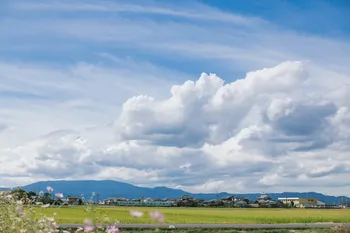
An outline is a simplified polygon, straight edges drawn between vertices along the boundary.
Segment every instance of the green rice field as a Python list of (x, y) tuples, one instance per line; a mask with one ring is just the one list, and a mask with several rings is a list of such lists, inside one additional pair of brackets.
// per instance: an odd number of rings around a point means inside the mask
[[(99, 207), (95, 208), (92, 215), (86, 212), (83, 207), (60, 207), (55, 208), (36, 209), (36, 215), (44, 214), (46, 216), (52, 216), (56, 213), (55, 219), (60, 223), (83, 223), (85, 218), (91, 218), (100, 223), (111, 223), (118, 221), (123, 224), (136, 223), (153, 223), (154, 221), (149, 217), (149, 213), (156, 210), (164, 214), (165, 218), (165, 223), (173, 224), (177, 223), (179, 224), (224, 223), (310, 223), (319, 223), (323, 222), (344, 223), (350, 223), (350, 209), (265, 209), (259, 208), (253, 209), (223, 208), (173, 208), (125, 207)], [(134, 217), (129, 214), (129, 210), (135, 210), (146, 213), (142, 217), (138, 218)]]

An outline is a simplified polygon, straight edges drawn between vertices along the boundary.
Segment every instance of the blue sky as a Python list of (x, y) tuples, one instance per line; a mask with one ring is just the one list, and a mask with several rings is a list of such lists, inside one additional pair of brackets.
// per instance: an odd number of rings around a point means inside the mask
[[(128, 4), (122, 1), (106, 1), (105, 5), (112, 5), (111, 10), (86, 8), (78, 1), (73, 1), (74, 6), (69, 9), (70, 4), (65, 1), (52, 1), (48, 4), (40, 0), (34, 4), (24, 1), (8, 1), (3, 11), (3, 33), (7, 36), (2, 36), (2, 59), (47, 62), (51, 61), (56, 64), (69, 64), (83, 60), (88, 62), (100, 60), (97, 54), (108, 52), (122, 58), (129, 57), (139, 60), (146, 60), (155, 64), (186, 72), (195, 75), (201, 72), (216, 72), (223, 75), (234, 72), (242, 76), (246, 72), (246, 68), (235, 68), (219, 67), (210, 59), (188, 58), (186, 54), (169, 57), (171, 50), (166, 52), (161, 48), (152, 51), (151, 46), (144, 45), (139, 41), (129, 41), (128, 34), (123, 34), (123, 38), (117, 41), (118, 34), (115, 30), (121, 30), (122, 23), (131, 23), (133, 32), (125, 32), (134, 37), (141, 36), (148, 39), (152, 37), (154, 32), (143, 29), (139, 22), (145, 19), (145, 24), (158, 31), (162, 43), (171, 38), (178, 39), (185, 42), (192, 41), (215, 44), (221, 41), (223, 45), (237, 44), (244, 46), (241, 40), (246, 40), (248, 36), (255, 36), (249, 46), (266, 46), (266, 50), (271, 50), (271, 46), (276, 42), (283, 48), (286, 43), (280, 42), (275, 38), (259, 39), (259, 32), (263, 37), (267, 30), (278, 34), (281, 30), (285, 34), (297, 37), (317, 37), (317, 39), (334, 39), (346, 43), (349, 36), (349, 20), (346, 14), (349, 5), (347, 1), (316, 1), (251, 1), (247, 4), (243, 1), (222, 1), (180, 1), (175, 4), (171, 1), (132, 1)], [(118, 9), (114, 10), (120, 3), (124, 5), (138, 4), (163, 9), (170, 7), (198, 15), (194, 17), (166, 12), (157, 12), (146, 8), (142, 10)], [(190, 30), (195, 28), (202, 33), (209, 32), (211, 27), (215, 27), (219, 34), (217, 38), (197, 36), (193, 33), (182, 32), (178, 33), (171, 32), (171, 27), (178, 31), (182, 24), (187, 25), (183, 29)], [(260, 65), (256, 60), (257, 65), (248, 68), (260, 68), (265, 64), (275, 64), (282, 60), (283, 56), (276, 56)], [(206, 11), (220, 12), (217, 18), (205, 18)], [(76, 30), (80, 25), (84, 31), (84, 35), (79, 36), (68, 30)], [(247, 35), (241, 34), (236, 39), (232, 38), (239, 29)], [(236, 23), (240, 20), (245, 21), (247, 27)], [(90, 35), (95, 32), (102, 33), (101, 37)], [(252, 52), (252, 56), (256, 56), (261, 61), (260, 54)], [(192, 65), (188, 66), (183, 65), (189, 59)], [(51, 4), (61, 5), (57, 8), (47, 6)], [(70, 22), (72, 23), (71, 28), (63, 29)], [(236, 62), (240, 62), (245, 59), (242, 55)], [(115, 24), (119, 20), (127, 20), (119, 24)], [(228, 58), (218, 58), (226, 61), (232, 60)], [(237, 19), (228, 19), (229, 14)], [(105, 27), (98, 29), (101, 23)], [(97, 1), (89, 1), (96, 5)], [(266, 27), (266, 31), (262, 31), (262, 27)], [(113, 32), (108, 32), (109, 26)], [(163, 30), (169, 25), (169, 30)], [(294, 57), (299, 57), (297, 53)]]
[(331, 0), (317, 1), (309, 1), (297, 0), (293, 1), (289, 0), (262, 0), (240, 1), (210, 0), (203, 0), (202, 2), (218, 8), (224, 11), (233, 12), (254, 17), (259, 17), (274, 23), (282, 27), (297, 31), (300, 33), (311, 34), (316, 34), (322, 36), (328, 36), (342, 38), (349, 38), (350, 30), (348, 12), (350, 7), (350, 3), (345, 0), (341, 0), (335, 1)]
[[(0, 184), (9, 186), (47, 179), (66, 179), (91, 178), (120, 180), (147, 186), (164, 185), (195, 191), (212, 191), (229, 181), (228, 192), (305, 190), (310, 184), (307, 179), (312, 179), (312, 190), (343, 193), (349, 183), (350, 165), (341, 161), (350, 161), (346, 152), (349, 144), (350, 94), (349, 90), (350, 38), (349, 5), (348, 1), (254, 1), (199, 0), (195, 1), (121, 1), (73, 0), (31, 1), (18, 0), (4, 2), (0, 11), (0, 166)], [(14, 168), (22, 167), (23, 174)], [(76, 171), (70, 166), (79, 166)], [(246, 184), (255, 184), (253, 188)]]

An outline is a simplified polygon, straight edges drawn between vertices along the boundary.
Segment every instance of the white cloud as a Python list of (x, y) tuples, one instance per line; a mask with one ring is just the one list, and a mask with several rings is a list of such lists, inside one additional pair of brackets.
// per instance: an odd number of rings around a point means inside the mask
[[(187, 148), (194, 148), (201, 158), (208, 162), (198, 167), (192, 167), (196, 164), (187, 157), (177, 158), (184, 164), (192, 164), (186, 168), (193, 178), (208, 182), (212, 178), (219, 182), (226, 180), (225, 175), (241, 177), (235, 182), (242, 184), (248, 179), (255, 185), (267, 186), (288, 184), (294, 179), (302, 181), (303, 175), (318, 181), (322, 177), (345, 175), (349, 173), (347, 165), (341, 162), (347, 159), (343, 151), (348, 144), (347, 121), (349, 116), (346, 112), (349, 106), (340, 104), (346, 99), (346, 93), (335, 100), (310, 96), (307, 90), (320, 91), (314, 87), (320, 84), (314, 81), (311, 64), (296, 62), (287, 62), (272, 68), (248, 73), (246, 78), (227, 84), (215, 75), (202, 74), (198, 82), (186, 82), (180, 86), (174, 86), (171, 90), (171, 98), (164, 100), (157, 100), (151, 97), (139, 96), (128, 100), (124, 105), (120, 117), (115, 123), (117, 134), (121, 135), (121, 140), (138, 140), (155, 149), (158, 145), (170, 144), (171, 147), (183, 148), (177, 152), (178, 157)], [(324, 158), (323, 153), (332, 153), (333, 161), (329, 164), (322, 162)], [(176, 162), (168, 158), (169, 167), (177, 167)], [(155, 154), (155, 163), (163, 160), (161, 155)], [(147, 158), (143, 163), (148, 161), (147, 153), (141, 153)], [(334, 79), (342, 89), (342, 83)], [(322, 187), (322, 183), (315, 183), (316, 186)], [(205, 176), (199, 173), (204, 170)], [(339, 181), (339, 185), (347, 183)]]
[[(3, 150), (1, 154), (3, 161), (0, 165), (9, 178), (12, 174), (10, 167), (20, 167), (33, 176), (70, 179), (88, 177), (112, 178), (147, 185), (162, 184), (194, 191), (214, 191), (217, 187), (229, 182), (224, 188), (231, 192), (257, 191), (264, 189), (298, 189), (305, 190), (310, 187), (317, 191), (328, 190), (326, 186), (346, 187), (350, 172), (350, 166), (347, 152), (350, 140), (349, 121), (350, 117), (348, 105), (344, 105), (348, 92), (328, 100), (317, 95), (310, 96), (306, 90), (320, 91), (314, 87), (321, 83), (312, 83), (314, 73), (309, 70), (310, 64), (299, 62), (285, 62), (275, 67), (251, 72), (244, 78), (227, 84), (215, 75), (202, 74), (196, 82), (188, 81), (181, 85), (174, 85), (171, 89), (171, 96), (167, 99), (160, 99), (147, 96), (135, 96), (125, 102), (118, 119), (113, 123), (117, 141), (97, 144), (89, 139), (92, 135), (85, 132), (60, 132), (49, 135), (20, 147)], [(342, 177), (337, 182), (331, 183), (330, 178)], [(333, 80), (337, 82), (336, 75)]]
[[(70, 2), (69, 6), (59, 2), (18, 2), (6, 4), (9, 13), (1, 20), (0, 45), (1, 54), (0, 59), (0, 183), (9, 186), (45, 179), (115, 179), (146, 185), (167, 185), (193, 191), (222, 191), (245, 192), (301, 190), (332, 191), (343, 192), (348, 184), (349, 174), (350, 120), (350, 92), (348, 68), (350, 48), (347, 41), (291, 31), (264, 20), (225, 12), (195, 3), (191, 6), (158, 4), (148, 1), (143, 5), (133, 2), (90, 1), (81, 5), (78, 1)], [(206, 71), (195, 81), (190, 80), (202, 71)], [(223, 73), (225, 80), (210, 72)], [(243, 77), (239, 74), (252, 70)]]

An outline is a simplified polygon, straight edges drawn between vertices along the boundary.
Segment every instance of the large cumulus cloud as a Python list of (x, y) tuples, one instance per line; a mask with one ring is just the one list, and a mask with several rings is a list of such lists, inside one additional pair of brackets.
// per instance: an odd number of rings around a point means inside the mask
[[(347, 99), (349, 92), (344, 86), (343, 79), (338, 80), (334, 76), (334, 82), (340, 92), (335, 95), (333, 89), (322, 84), (322, 80), (317, 78), (311, 64), (300, 62), (286, 62), (274, 67), (247, 73), (246, 77), (227, 84), (214, 74), (202, 74), (196, 82), (188, 81), (181, 85), (172, 86), (169, 99), (157, 100), (148, 96), (133, 97), (124, 103), (121, 114), (115, 123), (116, 132), (120, 140), (136, 140), (155, 150), (161, 146), (178, 149), (177, 155), (179, 160), (185, 161), (189, 168), (197, 172), (192, 173), (194, 179), (203, 184), (210, 180), (214, 182), (235, 178), (242, 186), (245, 181), (258, 186), (282, 185), (287, 183), (285, 179), (295, 180), (307, 178), (314, 179), (334, 175), (346, 176), (349, 171), (349, 164), (343, 162), (350, 159), (345, 153), (349, 140), (349, 105)], [(191, 147), (197, 158), (181, 153)], [(178, 164), (170, 160), (168, 166), (174, 168)], [(178, 168), (178, 176), (184, 173)], [(142, 154), (146, 160), (149, 153)], [(163, 158), (155, 155), (154, 160)], [(195, 165), (203, 161), (199, 167)]]
[[(345, 187), (350, 177), (350, 156), (348, 152), (350, 143), (350, 88), (345, 88), (343, 75), (338, 81), (337, 76), (331, 77), (335, 86), (330, 87), (319, 79), (311, 64), (300, 62), (285, 62), (274, 67), (247, 73), (246, 77), (228, 83), (214, 74), (201, 74), (197, 81), (190, 81), (171, 87), (169, 99), (156, 99), (150, 96), (136, 96), (129, 99), (123, 104), (122, 109), (114, 124), (115, 142), (104, 145), (94, 145), (87, 136), (70, 132), (54, 134), (20, 148), (13, 148), (0, 152), (3, 159), (10, 153), (27, 153), (18, 160), (5, 162), (19, 164), (28, 174), (44, 176), (48, 178), (86, 178), (119, 179), (146, 185), (166, 185), (183, 188), (192, 191), (214, 191), (220, 186), (227, 191), (235, 192), (252, 191), (260, 191), (267, 188), (277, 191), (288, 190), (299, 190), (303, 187), (320, 191), (329, 186)], [(0, 165), (6, 170), (3, 161)]]

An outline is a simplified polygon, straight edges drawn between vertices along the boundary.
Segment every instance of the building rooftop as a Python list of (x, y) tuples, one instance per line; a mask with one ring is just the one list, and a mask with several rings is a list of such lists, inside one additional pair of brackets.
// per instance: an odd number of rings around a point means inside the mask
[(297, 197), (280, 197), (282, 198), (278, 198), (278, 200), (287, 200), (285, 199), (292, 200), (298, 200), (301, 198)]

